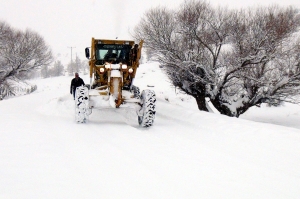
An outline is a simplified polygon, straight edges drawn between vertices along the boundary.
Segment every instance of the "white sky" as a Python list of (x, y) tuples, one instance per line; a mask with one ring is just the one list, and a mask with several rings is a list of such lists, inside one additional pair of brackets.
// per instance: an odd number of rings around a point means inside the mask
[[(60, 53), (67, 57), (70, 57), (70, 47), (77, 47), (73, 49), (73, 58), (77, 54), (82, 59), (84, 59), (84, 48), (90, 45), (91, 37), (100, 38), (114, 38), (118, 36), (121, 39), (131, 39), (129, 32), (138, 22), (143, 13), (150, 8), (160, 5), (165, 5), (169, 7), (177, 7), (185, 0), (0, 0), (0, 19), (5, 21), (13, 27), (24, 30), (28, 28), (36, 31), (44, 37), (46, 41), (51, 47), (55, 55)], [(243, 0), (210, 0), (209, 2), (214, 5), (226, 5), (229, 7), (244, 7), (256, 5), (267, 5), (276, 3), (280, 5), (294, 5), (300, 8), (300, 0)]]

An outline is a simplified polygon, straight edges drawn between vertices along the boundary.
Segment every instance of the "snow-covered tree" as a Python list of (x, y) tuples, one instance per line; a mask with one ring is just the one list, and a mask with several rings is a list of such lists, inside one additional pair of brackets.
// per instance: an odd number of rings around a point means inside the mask
[(0, 22), (0, 84), (5, 85), (9, 85), (6, 80), (15, 78), (22, 79), (28, 76), (28, 74), (45, 66), (48, 66), (52, 61), (52, 53), (50, 48), (46, 44), (43, 38), (37, 33), (31, 30), (22, 31), (16, 30), (12, 28), (4, 22)]
[(198, 109), (208, 111), (205, 99), (207, 96), (214, 106), (223, 114), (237, 117), (251, 107), (263, 102), (276, 103), (284, 101), (297, 102), (293, 97), (299, 93), (298, 74), (294, 72), (292, 76), (282, 72), (282, 68), (291, 68), (289, 71), (297, 71), (297, 50), (299, 45), (293, 35), (299, 28), (299, 19), (296, 8), (282, 8), (274, 6), (258, 8), (235, 10), (229, 10), (225, 8), (214, 8), (205, 1), (185, 1), (179, 10), (171, 10), (161, 7), (150, 9), (135, 28), (134, 38), (145, 40), (145, 47), (154, 52), (157, 60), (164, 65), (164, 69), (175, 86), (197, 99)]
[[(13, 34), (13, 30), (12, 29), (7, 23), (0, 21), (0, 52), (4, 51), (9, 40), (9, 36)], [(3, 82), (5, 78), (4, 77), (6, 73), (7, 70), (9, 70), (8, 66), (7, 61), (3, 55), (1, 53), (0, 56), (0, 83), (4, 83)]]
[(23, 72), (28, 72), (42, 67), (48, 65), (52, 62), (52, 54), (50, 49), (45, 43), (44, 39), (37, 33), (30, 30), (26, 30), (25, 32), (17, 31), (13, 31), (7, 38), (6, 44), (4, 46), (1, 50), (1, 56), (5, 61), (4, 75), (0, 78), (3, 80), (11, 76), (15, 76)]
[(3, 49), (4, 48), (6, 43), (6, 39), (11, 32), (12, 31), (10, 27), (7, 23), (0, 21), (0, 49)]
[[(299, 44), (294, 36), (300, 25), (296, 10), (292, 8), (280, 8), (276, 6), (269, 6), (271, 7), (235, 11), (232, 16), (230, 29), (231, 30), (229, 43), (230, 47), (220, 60), (220, 64), (223, 68), (221, 78), (219, 78), (215, 86), (207, 93), (214, 93), (209, 95), (215, 107), (224, 107), (219, 109), (223, 114), (234, 116), (238, 116), (246, 111), (251, 107), (264, 102), (275, 104), (285, 101), (297, 103), (295, 96), (299, 94), (299, 82), (300, 74), (296, 72), (291, 77), (286, 71), (298, 71), (297, 60), (299, 63), (299, 58), (297, 58)], [(288, 87), (290, 89), (283, 89)]]
[(165, 72), (167, 73), (174, 86), (178, 87), (182, 90), (196, 99), (199, 109), (207, 111), (205, 97), (207, 97), (206, 89), (206, 85), (214, 84), (215, 80), (215, 72), (218, 68), (217, 61), (219, 57), (221, 47), (225, 44), (226, 39), (228, 36), (226, 25), (228, 18), (225, 12), (220, 9), (219, 13), (210, 7), (206, 2), (190, 1), (186, 1), (177, 12), (161, 7), (150, 9), (141, 20), (135, 29), (135, 38), (145, 40), (145, 47), (151, 50), (154, 56), (164, 67)]

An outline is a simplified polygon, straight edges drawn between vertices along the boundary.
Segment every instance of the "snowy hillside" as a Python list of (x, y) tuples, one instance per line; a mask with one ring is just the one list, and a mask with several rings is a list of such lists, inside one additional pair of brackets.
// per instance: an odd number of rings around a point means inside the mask
[[(153, 126), (146, 129), (139, 127), (135, 113), (123, 110), (94, 110), (87, 124), (75, 124), (74, 119), (74, 102), (69, 92), (71, 77), (59, 77), (33, 81), (39, 86), (33, 94), (0, 101), (0, 119), (1, 123), (0, 140), (0, 198), (44, 199), (63, 198), (79, 199), (83, 198), (144, 199), (153, 198), (174, 199), (178, 198), (233, 199), (300, 199), (300, 106), (288, 104), (283, 107), (275, 108), (265, 107), (252, 109), (239, 119), (198, 111), (193, 98), (179, 93), (172, 88), (156, 63), (149, 63), (140, 66), (135, 83), (143, 90), (149, 86), (157, 92), (157, 115)], [(83, 76), (84, 82), (89, 83), (88, 76)]]

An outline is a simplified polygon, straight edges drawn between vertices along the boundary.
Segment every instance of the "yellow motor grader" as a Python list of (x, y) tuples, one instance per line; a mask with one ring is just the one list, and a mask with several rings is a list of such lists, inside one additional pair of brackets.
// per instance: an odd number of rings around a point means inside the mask
[(92, 38), (91, 47), (85, 48), (85, 56), (89, 59), (90, 73), (90, 84), (85, 86), (77, 87), (75, 97), (76, 121), (80, 123), (85, 123), (94, 108), (98, 109), (107, 108), (130, 108), (136, 110), (139, 125), (146, 127), (152, 126), (155, 116), (155, 107), (156, 97), (154, 91), (146, 89), (141, 92), (137, 86), (133, 85), (136, 73), (139, 66), (139, 61), (141, 56), (141, 52), (143, 41), (141, 41), (136, 45), (134, 41), (124, 40), (118, 40), (96, 39)]

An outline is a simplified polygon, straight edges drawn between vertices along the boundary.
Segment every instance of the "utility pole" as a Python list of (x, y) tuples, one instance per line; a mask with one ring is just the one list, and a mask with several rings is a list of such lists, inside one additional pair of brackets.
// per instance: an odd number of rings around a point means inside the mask
[(71, 49), (71, 65), (72, 73), (74, 73), (73, 69), (72, 60), (72, 49), (77, 47), (71, 47), (73, 46), (69, 47), (67, 47)]
[(71, 49), (71, 65), (72, 63), (72, 49), (77, 47), (67, 47)]

